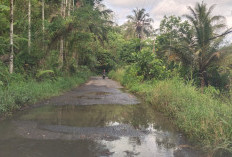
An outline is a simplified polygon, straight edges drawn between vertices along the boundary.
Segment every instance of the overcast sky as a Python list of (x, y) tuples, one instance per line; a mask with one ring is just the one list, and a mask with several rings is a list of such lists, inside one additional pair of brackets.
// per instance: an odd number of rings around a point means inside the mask
[[(140, 8), (145, 8), (150, 14), (150, 15), (154, 20), (154, 24), (153, 24), (155, 28), (158, 28), (161, 21), (164, 15), (174, 15), (181, 16), (184, 14), (188, 14), (189, 12), (190, 11), (186, 8), (189, 6), (194, 7), (196, 3), (197, 2), (201, 2), (203, 1), (190, 0), (103, 0), (104, 4), (109, 8), (113, 10), (115, 14), (115, 20), (119, 25), (123, 24), (126, 20), (126, 16), (131, 14), (132, 10), (137, 7)], [(212, 6), (210, 5), (215, 4), (217, 5), (213, 12), (216, 15), (222, 15), (226, 17), (228, 27), (232, 27), (232, 0), (204, 0), (204, 2), (208, 4), (208, 6)]]

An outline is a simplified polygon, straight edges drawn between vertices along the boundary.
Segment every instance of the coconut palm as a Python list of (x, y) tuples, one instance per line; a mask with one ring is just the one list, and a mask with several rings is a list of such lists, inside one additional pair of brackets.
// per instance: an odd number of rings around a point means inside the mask
[(218, 34), (218, 32), (222, 32), (226, 27), (225, 22), (224, 24), (225, 17), (219, 15), (213, 16), (212, 17), (212, 12), (215, 7), (215, 5), (213, 5), (208, 8), (206, 3), (202, 2), (203, 3), (197, 3), (194, 9), (192, 7), (188, 7), (191, 13), (190, 15), (185, 15), (185, 16), (192, 24), (194, 28), (193, 48), (194, 52), (194, 59), (196, 63), (199, 74), (199, 77), (201, 81), (201, 85), (202, 89), (204, 88), (207, 75), (206, 71), (207, 71), (208, 67), (214, 63), (215, 63), (215, 60), (220, 59), (222, 55), (220, 54), (223, 52), (218, 52), (218, 47), (220, 44), (222, 40), (223, 36), (231, 32), (231, 29), (227, 29), (227, 30), (220, 34)]
[(137, 37), (136, 36), (135, 28), (133, 23), (129, 21), (127, 21), (127, 22), (120, 26), (120, 27), (122, 31), (122, 33), (126, 39), (129, 39)]
[(151, 22), (152, 24), (153, 20), (148, 13), (147, 14), (145, 9), (138, 9), (138, 8), (133, 10), (133, 15), (131, 15), (127, 16), (127, 17), (129, 21), (129, 22), (133, 23), (135, 31), (135, 34), (136, 32), (138, 38), (141, 39), (144, 37), (143, 35), (149, 36), (150, 35), (152, 31), (152, 27)]

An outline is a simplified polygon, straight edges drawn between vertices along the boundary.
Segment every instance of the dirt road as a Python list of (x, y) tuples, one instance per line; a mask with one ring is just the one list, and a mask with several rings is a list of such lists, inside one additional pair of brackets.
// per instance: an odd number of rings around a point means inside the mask
[(58, 97), (55, 97), (46, 102), (47, 104), (58, 105), (86, 105), (107, 104), (113, 104), (128, 105), (137, 104), (139, 103), (135, 96), (131, 95), (132, 94), (125, 93), (119, 90), (123, 88), (120, 84), (110, 79), (104, 79), (104, 80), (100, 77), (92, 77), (89, 82), (64, 94)]
[(130, 94), (123, 92), (122, 87), (116, 82), (109, 79), (104, 80), (100, 77), (92, 77), (87, 83), (64, 94), (39, 103), (36, 107), (20, 113), (11, 119), (0, 123), (0, 157), (106, 157), (110, 156), (117, 157), (131, 157), (135, 156), (142, 157), (198, 157), (202, 156), (187, 143), (182, 134), (176, 131), (175, 127), (172, 126), (167, 119), (157, 113), (148, 105), (139, 102), (136, 97)]

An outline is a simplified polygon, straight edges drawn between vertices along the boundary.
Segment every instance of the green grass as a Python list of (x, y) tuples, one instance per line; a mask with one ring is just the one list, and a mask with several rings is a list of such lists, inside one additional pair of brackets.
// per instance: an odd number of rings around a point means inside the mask
[(90, 76), (90, 72), (80, 72), (75, 75), (70, 77), (60, 77), (55, 80), (46, 80), (42, 82), (36, 82), (38, 81), (32, 79), (25, 81), (10, 82), (8, 86), (4, 88), (0, 86), (0, 116), (3, 116), (7, 114), (11, 114), (12, 111), (19, 109), (22, 107), (32, 104), (40, 100), (44, 99), (61, 94), (61, 93), (74, 87), (80, 84), (85, 82), (88, 77)]
[(119, 81), (131, 91), (143, 97), (145, 101), (152, 105), (157, 111), (161, 112), (172, 120), (172, 121), (195, 145), (201, 148), (205, 151), (208, 152), (209, 156), (231, 156), (232, 144), (232, 107), (231, 103), (225, 103), (219, 99), (215, 98), (211, 92), (207, 92), (203, 94), (195, 87), (190, 84), (192, 83), (186, 83), (179, 78), (175, 78), (164, 80), (156, 80), (141, 82), (133, 76), (125, 72), (125, 70), (120, 69), (116, 71), (113, 71), (108, 75), (112, 78)]

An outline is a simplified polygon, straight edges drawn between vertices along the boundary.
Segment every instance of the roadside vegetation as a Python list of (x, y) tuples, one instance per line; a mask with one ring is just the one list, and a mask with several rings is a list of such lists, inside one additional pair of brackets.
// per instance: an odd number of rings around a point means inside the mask
[(130, 66), (125, 69), (119, 69), (116, 71), (111, 71), (109, 75), (112, 78), (118, 81), (132, 92), (140, 96), (143, 100), (149, 104), (151, 104), (154, 109), (161, 112), (171, 120), (195, 145), (209, 153), (210, 156), (230, 156), (227, 153), (231, 151), (232, 123), (232, 106), (231, 101), (226, 102), (217, 97), (216, 95), (219, 94), (213, 87), (207, 87), (204, 94), (201, 93), (201, 90), (192, 85), (192, 82), (186, 82), (181, 78), (177, 76), (167, 79), (160, 80), (154, 79), (147, 81), (142, 81), (141, 78), (136, 75), (131, 68)]
[(214, 14), (215, 5), (209, 6), (204, 2), (196, 3), (195, 7), (188, 7), (190, 13), (179, 17), (174, 15), (170, 16), (164, 16), (158, 29), (152, 27), (153, 18), (142, 8), (134, 9), (131, 14), (127, 16), (128, 21), (120, 26), (114, 23), (113, 12), (105, 7), (101, 0), (29, 0), (15, 1), (1, 0), (0, 5), (0, 111), (1, 115), (50, 96), (56, 95), (85, 81), (91, 73), (101, 73), (105, 68), (111, 78), (117, 80), (133, 92), (138, 94), (156, 110), (161, 112), (169, 118), (193, 143), (207, 152), (210, 157), (219, 157), (230, 156), (232, 151), (232, 55), (232, 48), (231, 41), (225, 41), (225, 37), (232, 32), (232, 29), (227, 27), (225, 17)]
[[(128, 23), (122, 26), (123, 28), (122, 34), (132, 42), (130, 45), (135, 44), (128, 49), (122, 46), (124, 50), (122, 59), (123, 63), (110, 72), (109, 76), (118, 81), (132, 92), (139, 95), (156, 110), (163, 113), (166, 116), (198, 147), (206, 152), (210, 156), (222, 157), (227, 156), (231, 156), (232, 148), (232, 110), (231, 65), (231, 49), (232, 45), (228, 44), (223, 45), (225, 35), (231, 32), (231, 29), (226, 28), (223, 22), (224, 17), (220, 16), (211, 16), (215, 6), (208, 7), (204, 2), (196, 4), (195, 8), (189, 7), (190, 14), (185, 16), (189, 20), (184, 20), (180, 17), (173, 16), (167, 17), (166, 15), (161, 22), (159, 30), (151, 32), (148, 35), (156, 34), (155, 39), (147, 38), (147, 33), (141, 36), (142, 32), (138, 32), (137, 24), (141, 22), (137, 15), (145, 13), (140, 10), (133, 11), (134, 18), (129, 17)], [(138, 33), (136, 41), (133, 36), (128, 37), (127, 31), (131, 31), (131, 28), (134, 28), (135, 37)], [(133, 23), (131, 18), (138, 21)], [(128, 27), (131, 23), (135, 27)], [(141, 15), (140, 17), (150, 17)], [(126, 49), (128, 54), (126, 55)]]
[(74, 75), (70, 76), (64, 76), (56, 77), (52, 79), (46, 79), (42, 81), (39, 81), (32, 78), (26, 79), (22, 78), (22, 76), (18, 75), (13, 75), (9, 76), (8, 80), (10, 83), (0, 88), (0, 113), (1, 117), (6, 116), (12, 115), (12, 111), (15, 111), (21, 108), (35, 103), (39, 101), (50, 97), (59, 95), (63, 92), (68, 90), (79, 85), (87, 80), (92, 73), (89, 71), (85, 69), (85, 71), (81, 70)]
[(99, 1), (91, 0), (78, 1), (70, 0), (54, 0), (50, 1), (44, 0), (26, 0), (20, 1), (10, 0), (12, 1), (4, 0), (0, 2), (0, 116), (10, 114), (14, 111), (24, 106), (32, 104), (40, 100), (59, 94), (64, 91), (76, 86), (86, 81), (91, 74), (101, 72), (103, 66), (107, 66), (108, 62), (104, 62), (111, 54), (103, 49), (106, 44), (106, 37), (113, 24), (109, 18), (112, 11), (107, 9)]

